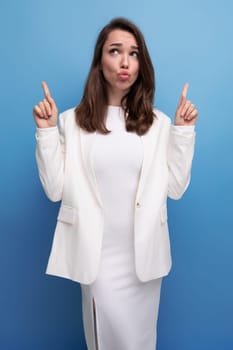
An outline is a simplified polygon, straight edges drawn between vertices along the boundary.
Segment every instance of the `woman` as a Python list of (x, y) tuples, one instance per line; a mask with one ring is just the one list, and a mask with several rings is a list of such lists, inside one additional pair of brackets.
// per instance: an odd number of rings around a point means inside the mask
[(51, 253), (47, 269), (47, 273), (71, 279), (81, 283), (82, 291), (84, 329), (88, 350), (151, 350), (155, 348), (156, 338), (156, 326), (162, 277), (168, 274), (171, 266), (170, 248), (168, 231), (166, 202), (167, 196), (176, 199), (180, 198), (188, 186), (194, 146), (194, 126), (198, 113), (194, 105), (186, 99), (188, 84), (184, 86), (172, 126), (168, 117), (152, 106), (154, 94), (154, 70), (142, 34), (134, 24), (123, 18), (118, 18), (111, 21), (99, 34), (95, 48), (93, 60), (81, 103), (75, 108), (60, 114), (59, 127), (57, 127), (58, 113), (56, 105), (45, 82), (41, 83), (46, 97), (34, 107), (34, 116), (37, 127), (37, 149), (36, 154), (40, 176), (45, 192), (52, 201), (62, 200)]

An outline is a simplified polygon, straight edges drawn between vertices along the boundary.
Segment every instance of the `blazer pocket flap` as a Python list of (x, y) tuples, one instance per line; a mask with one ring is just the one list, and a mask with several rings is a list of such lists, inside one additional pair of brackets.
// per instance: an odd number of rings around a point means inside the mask
[(59, 221), (70, 224), (74, 224), (75, 214), (75, 209), (69, 206), (65, 205), (62, 204), (59, 211), (57, 219)]
[(167, 208), (166, 204), (162, 206), (160, 210), (160, 216), (161, 222), (162, 224), (166, 223), (168, 218), (167, 213)]

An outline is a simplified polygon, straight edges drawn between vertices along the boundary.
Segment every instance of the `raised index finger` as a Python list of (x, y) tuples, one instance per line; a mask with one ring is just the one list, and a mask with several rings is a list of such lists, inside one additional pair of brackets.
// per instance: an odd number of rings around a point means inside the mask
[(182, 92), (182, 96), (185, 98), (186, 98), (189, 86), (189, 85), (190, 84), (186, 83), (183, 88)]
[(51, 99), (51, 96), (48, 86), (45, 81), (41, 81), (43, 82), (41, 83), (44, 93), (45, 97), (49, 99), (50, 97)]

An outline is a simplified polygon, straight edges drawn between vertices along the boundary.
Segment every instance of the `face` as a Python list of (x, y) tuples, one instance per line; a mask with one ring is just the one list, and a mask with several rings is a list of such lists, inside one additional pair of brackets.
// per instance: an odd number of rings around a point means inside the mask
[(139, 49), (135, 37), (130, 33), (126, 31), (116, 29), (109, 33), (102, 50), (101, 68), (104, 76), (108, 84), (108, 89), (109, 99), (114, 98), (118, 96), (121, 99), (129, 90), (136, 80), (138, 76), (139, 70), (139, 62), (138, 55)]

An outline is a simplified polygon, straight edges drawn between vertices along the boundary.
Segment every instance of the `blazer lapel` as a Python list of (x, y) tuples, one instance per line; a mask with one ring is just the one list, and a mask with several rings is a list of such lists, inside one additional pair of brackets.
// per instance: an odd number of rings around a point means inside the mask
[(80, 136), (81, 148), (82, 158), (86, 175), (89, 181), (94, 194), (100, 206), (101, 205), (102, 207), (102, 203), (100, 195), (98, 188), (97, 182), (93, 166), (93, 161), (92, 152), (93, 150), (96, 133), (96, 132), (91, 133), (84, 130), (80, 128)]
[(137, 192), (136, 198), (139, 199), (142, 193), (147, 177), (149, 174), (150, 166), (152, 161), (155, 154), (155, 147), (158, 140), (158, 128), (156, 125), (156, 119), (155, 119), (153, 124), (149, 130), (146, 134), (141, 136), (142, 143), (143, 147), (143, 154), (144, 154), (141, 173), (140, 176)]

